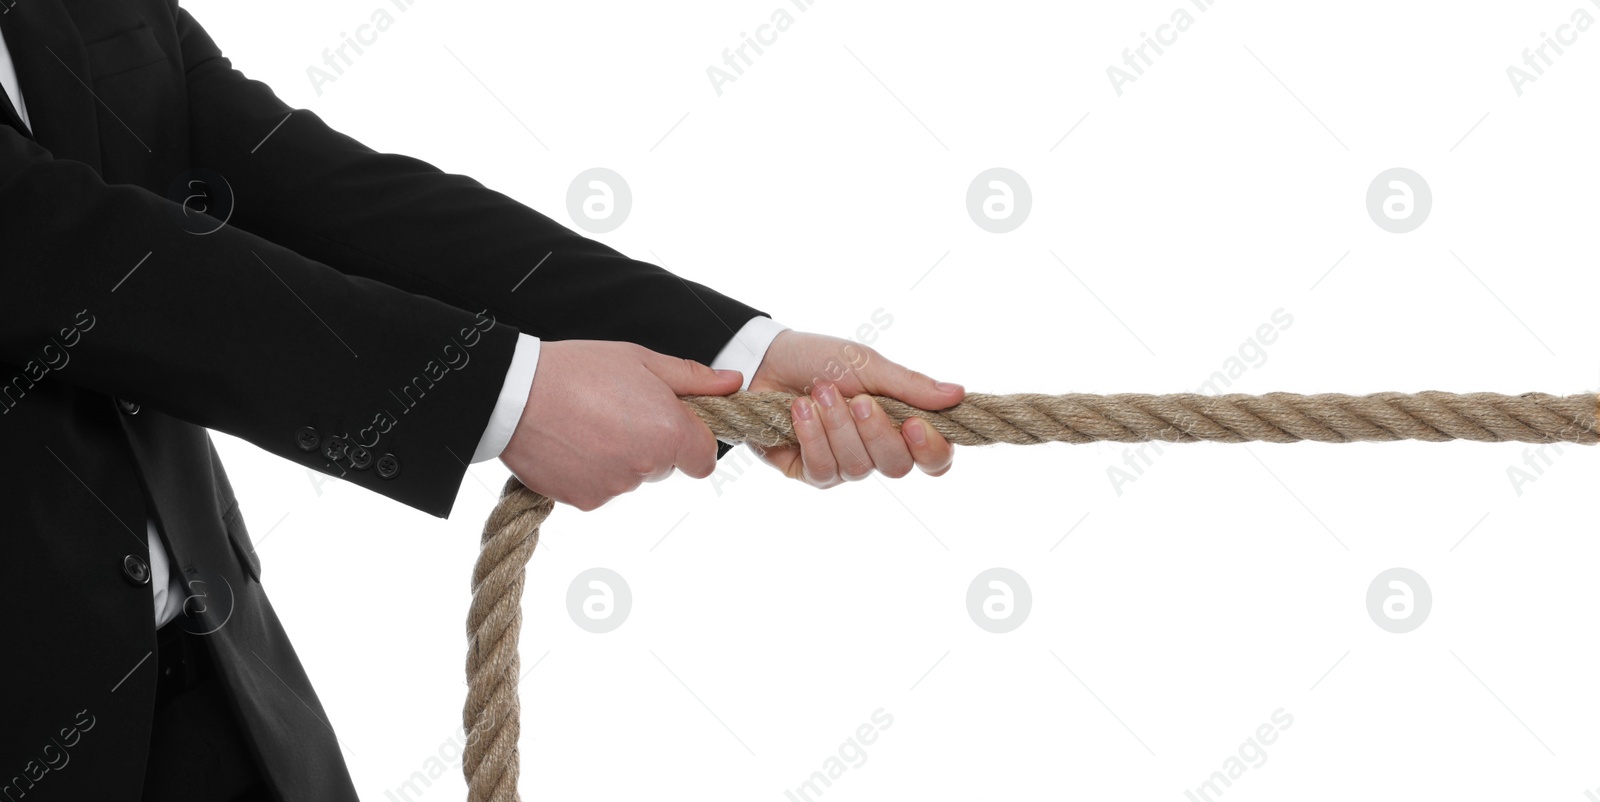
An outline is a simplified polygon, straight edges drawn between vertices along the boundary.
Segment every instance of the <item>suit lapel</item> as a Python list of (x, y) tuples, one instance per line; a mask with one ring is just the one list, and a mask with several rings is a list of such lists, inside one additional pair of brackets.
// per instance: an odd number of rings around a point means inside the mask
[[(0, 121), (11, 126), (30, 140), (33, 136), (30, 129), (22, 120), (16, 108), (17, 98), (11, 98), (7, 92), (7, 98), (10, 102), (0, 105)], [(0, 0), (0, 33), (9, 30), (10, 26), (7, 18), (16, 0)], [(11, 51), (11, 38), (15, 35), (6, 34), (7, 52)]]
[[(28, 105), (34, 139), (57, 159), (69, 159), (86, 163), (99, 172), (101, 168), (96, 100), (88, 87), (88, 61), (84, 43), (61, 0), (0, 0), (0, 28), (4, 33), (17, 73), (24, 100)], [(13, 110), (6, 119), (11, 120), (16, 115)]]
[(0, 88), (0, 94), (6, 95), (8, 101), (0, 105), (0, 122), (9, 125), (17, 130), (22, 135), (31, 139), (32, 135), (28, 127), (24, 124), (15, 108), (15, 99), (9, 97), (9, 93)]

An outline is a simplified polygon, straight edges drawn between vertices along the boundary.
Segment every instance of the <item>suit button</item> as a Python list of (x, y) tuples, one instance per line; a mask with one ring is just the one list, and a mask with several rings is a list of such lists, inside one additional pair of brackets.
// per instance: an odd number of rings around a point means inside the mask
[(148, 585), (150, 578), (150, 569), (148, 563), (137, 555), (129, 554), (123, 558), (122, 566), (124, 577), (132, 584), (138, 586)]
[(400, 471), (400, 463), (397, 457), (390, 453), (386, 453), (376, 461), (376, 468), (377, 475), (385, 479), (390, 479), (395, 477)]
[(314, 427), (306, 426), (297, 430), (295, 437), (296, 444), (301, 450), (309, 452), (316, 451), (320, 443), (320, 435)]
[(139, 404), (123, 399), (118, 399), (117, 403), (122, 412), (129, 415), (133, 415), (138, 413), (140, 409)]
[(323, 449), (323, 453), (326, 458), (331, 461), (338, 462), (346, 457), (348, 449), (348, 443), (340, 437), (332, 437), (327, 440)]
[(374, 458), (370, 449), (359, 445), (354, 445), (348, 449), (347, 455), (353, 468), (359, 470), (363, 470), (369, 468), (373, 464)]

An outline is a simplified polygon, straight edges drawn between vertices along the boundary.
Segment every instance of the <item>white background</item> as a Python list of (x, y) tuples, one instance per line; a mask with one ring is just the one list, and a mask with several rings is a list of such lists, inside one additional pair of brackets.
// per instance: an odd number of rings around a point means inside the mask
[[(420, 0), (403, 13), (381, 0), (281, 0), (270, 5), (185, 1), (240, 69), (365, 143), (469, 175), (565, 222), (568, 183), (592, 166), (617, 170), (633, 189), (633, 214), (603, 241), (748, 302), (795, 328), (851, 336), (880, 309), (893, 317), (873, 343), (891, 358), (984, 392), (1193, 392), (1281, 308), (1294, 320), (1229, 389), (1242, 392), (1426, 390), (1572, 393), (1598, 389), (1594, 236), (1600, 28), (1582, 33), (1518, 96), (1505, 70), (1590, 0), (1488, 4), (1219, 2), (1203, 13), (1184, 0), (1075, 4), (816, 3), (718, 95), (705, 73), (781, 2), (541, 3)], [(738, 448), (713, 482), (674, 477), (588, 514), (558, 508), (529, 572), (524, 643), (522, 790), (527, 799), (784, 799), (881, 708), (894, 720), (820, 799), (1184, 799), (1281, 708), (1294, 721), (1225, 792), (1226, 799), (1579, 799), (1600, 785), (1596, 632), (1595, 454), (1571, 446), (1528, 469), (1522, 444), (1172, 445), (1118, 489), (1107, 472), (1125, 466), (1123, 445), (966, 448), (947, 477), (862, 482), (821, 493), (784, 479)], [(364, 800), (464, 798), (457, 762), (468, 578), (481, 525), (507, 472), (496, 461), (475, 466), (445, 522), (217, 435), (265, 566), (263, 579), (317, 687)], [(609, 635), (581, 631), (566, 612), (567, 584), (593, 565), (619, 571), (634, 595), (630, 618)], [(1408, 635), (1380, 630), (1364, 606), (1368, 583), (1395, 565), (1417, 570), (1432, 588), (1432, 615)], [(969, 182), (996, 165), (1018, 171), (1033, 190), (1029, 219), (1008, 235), (980, 230), (964, 208)], [(978, 628), (965, 610), (968, 583), (994, 565), (1021, 573), (1034, 601), (1023, 626), (1000, 636)], [(1370, 219), (1364, 196), (1380, 170), (1414, 169), (1431, 185), (1433, 210), (1416, 231), (1392, 235)], [(1105, 72), (1182, 5), (1196, 21), (1119, 96)], [(318, 94), (306, 72), (382, 6), (396, 21)], [(442, 754), (443, 776), (401, 788)]]

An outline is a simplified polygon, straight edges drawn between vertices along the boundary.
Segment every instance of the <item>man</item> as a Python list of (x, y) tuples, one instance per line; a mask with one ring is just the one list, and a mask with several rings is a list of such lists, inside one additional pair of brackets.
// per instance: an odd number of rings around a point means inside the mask
[[(748, 389), (793, 391), (800, 446), (761, 455), (786, 474), (822, 488), (870, 474), (944, 473), (952, 448), (919, 420), (896, 431), (866, 393), (888, 394), (928, 409), (958, 403), (963, 391), (900, 367), (865, 347), (786, 329), (751, 307), (583, 238), (480, 184), (407, 157), (373, 152), (235, 71), (200, 26), (173, 0), (0, 0), (0, 345), (0, 474), (5, 520), (0, 536), (0, 601), (5, 605), (4, 706), (0, 710), (0, 800), (354, 800), (356, 796), (324, 712), (260, 585), (260, 565), (207, 427), (436, 516), (448, 516), (468, 462), (498, 458), (528, 487), (586, 510), (677, 469), (704, 478), (723, 449), (675, 397)], [(220, 196), (204, 218), (189, 203), (195, 194)]]

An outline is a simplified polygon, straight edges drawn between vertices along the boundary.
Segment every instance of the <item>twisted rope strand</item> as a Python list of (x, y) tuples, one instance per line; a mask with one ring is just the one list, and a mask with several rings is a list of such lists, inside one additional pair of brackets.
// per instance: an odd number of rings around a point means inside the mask
[(468, 802), (514, 802), (518, 800), (520, 708), (517, 684), (520, 678), (519, 639), (521, 624), (521, 600), (526, 565), (537, 543), (540, 525), (553, 509), (554, 501), (525, 487), (512, 475), (502, 489), (500, 499), (483, 527), (480, 553), (472, 576), (472, 597), (468, 619), (468, 651), (466, 670), (469, 689), (463, 712), (463, 725), (467, 736), (462, 767), (469, 787)]
[[(996, 395), (968, 393), (960, 405), (937, 411), (925, 411), (888, 397), (874, 396), (897, 427), (911, 416), (921, 417), (950, 442), (961, 445), (1115, 442), (1346, 442), (1407, 440), (1594, 444), (1600, 441), (1600, 407), (1594, 394), (1571, 395), (1420, 392), (1414, 394), (1388, 392), (1368, 395), (1270, 393), (1265, 395), (1029, 394)], [(469, 802), (518, 802), (520, 712), (518, 648), (525, 567), (537, 543), (540, 527), (555, 506), (549, 498), (527, 488), (510, 476), (483, 529), (480, 555), (473, 572), (466, 670), (469, 690), (463, 713), (466, 741), (463, 768), (469, 788)], [(722, 441), (771, 447), (794, 445), (789, 393), (739, 393), (728, 396), (691, 396), (681, 399)]]
[[(1565, 396), (1531, 393), (1514, 396), (1490, 393), (1457, 394), (1433, 391), (1410, 394), (1388, 392), (1368, 395), (1271, 393), (1263, 395), (1141, 394), (992, 395), (969, 392), (962, 403), (944, 410), (926, 411), (884, 396), (874, 396), (897, 426), (910, 416), (922, 417), (950, 442), (960, 445), (1115, 442), (1331, 442), (1418, 440), (1595, 444), (1599, 439), (1596, 396), (1588, 394)], [(721, 441), (749, 442), (768, 447), (794, 444), (789, 406), (794, 396), (786, 393), (738, 393), (728, 396), (688, 396), (683, 399)]]

